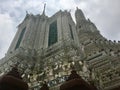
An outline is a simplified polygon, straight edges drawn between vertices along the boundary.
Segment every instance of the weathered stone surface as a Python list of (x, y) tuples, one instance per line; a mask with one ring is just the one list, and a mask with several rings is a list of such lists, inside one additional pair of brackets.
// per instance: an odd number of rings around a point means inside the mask
[[(84, 15), (82, 11), (79, 9), (77, 9), (75, 15), (76, 19), (76, 23), (74, 23), (73, 18), (72, 20), (70, 12), (66, 11), (59, 11), (51, 17), (47, 17), (45, 14), (39, 15), (26, 14), (26, 16), (22, 23), (18, 26), (18, 30), (11, 44), (5, 57), (0, 60), (0, 75), (6, 74), (6, 73), (10, 71), (11, 67), (11, 65), (17, 64), (19, 72), (22, 74), (22, 78), (28, 83), (30, 89), (33, 90), (31, 89), (39, 90), (42, 86), (43, 81), (46, 81), (50, 90), (59, 90), (59, 86), (66, 81), (71, 70), (75, 69), (82, 79), (89, 83), (94, 81), (95, 86), (100, 90), (109, 90), (120, 86), (120, 43), (115, 41), (108, 40), (101, 35), (99, 31), (96, 27), (94, 23), (92, 23), (89, 19), (87, 20)], [(55, 21), (57, 21), (57, 42), (50, 46), (48, 46), (49, 36), (49, 31), (50, 25)], [(26, 29), (22, 36), (21, 34), (23, 30), (26, 26)], [(15, 48), (17, 44), (17, 42), (19, 47)], [(21, 37), (21, 41), (19, 40)]]

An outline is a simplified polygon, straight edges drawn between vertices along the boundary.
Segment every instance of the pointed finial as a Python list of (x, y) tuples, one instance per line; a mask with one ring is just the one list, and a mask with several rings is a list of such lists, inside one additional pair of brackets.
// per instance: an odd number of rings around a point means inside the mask
[(88, 21), (91, 22), (91, 21), (88, 17)]
[(28, 14), (28, 11), (26, 11), (26, 14)]
[(71, 12), (71, 9), (68, 11)]
[(43, 13), (45, 16), (45, 14), (46, 2), (44, 5)]
[(75, 8), (78, 10), (78, 7)]

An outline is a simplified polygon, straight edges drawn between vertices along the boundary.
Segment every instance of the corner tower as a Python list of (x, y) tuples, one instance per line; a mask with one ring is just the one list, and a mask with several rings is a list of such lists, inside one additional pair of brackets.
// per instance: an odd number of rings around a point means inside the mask
[(99, 32), (94, 24), (94, 23), (91, 22), (90, 19), (87, 20), (84, 15), (82, 11), (82, 10), (77, 7), (77, 8), (75, 12), (76, 23), (76, 27), (79, 31), (80, 29), (85, 32), (90, 32), (88, 31), (93, 32)]
[[(48, 83), (49, 87), (52, 87), (57, 85), (59, 83), (55, 83), (58, 79), (61, 84), (74, 68), (75, 70), (79, 71), (81, 69), (76, 67), (80, 67), (80, 63), (82, 59), (83, 56), (79, 40), (78, 34), (77, 32), (75, 23), (74, 23), (72, 18), (70, 12), (66, 11), (67, 10), (63, 11), (60, 10), (52, 16), (50, 17), (46, 16), (44, 10), (42, 15), (35, 15), (26, 13), (26, 16), (22, 23), (18, 25), (18, 30), (14, 38), (6, 55), (3, 59), (1, 64), (2, 71), (7, 72), (8, 72), (11, 65), (16, 64), (22, 74), (22, 76), (26, 82), (28, 82), (30, 89), (37, 88), (39, 89), (39, 86), (34, 85), (34, 83), (39, 83), (45, 81)], [(5, 71), (5, 67), (7, 67), (7, 71)]]
[(76, 23), (78, 24), (82, 24), (82, 21), (85, 21), (86, 19), (82, 11), (82, 10), (77, 7), (75, 13)]

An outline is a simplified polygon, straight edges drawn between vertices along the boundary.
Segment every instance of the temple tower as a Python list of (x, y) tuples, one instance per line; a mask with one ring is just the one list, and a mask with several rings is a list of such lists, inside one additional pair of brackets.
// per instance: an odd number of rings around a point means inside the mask
[[(43, 83), (43, 82), (47, 82), (44, 84), (47, 84), (50, 90), (59, 90), (60, 85), (65, 82), (68, 77), (69, 76), (71, 71), (74, 70), (81, 76), (81, 78), (90, 84), (94, 84), (99, 90), (108, 90), (112, 87), (113, 88), (120, 86), (114, 82), (113, 86), (108, 86), (108, 84), (112, 83), (112, 79), (110, 83), (110, 81), (107, 76), (108, 72), (111, 74), (113, 69), (117, 70), (116, 71), (116, 73), (112, 76), (116, 75), (117, 80), (119, 81), (119, 70), (116, 69), (120, 67), (119, 58), (118, 60), (120, 53), (120, 43), (109, 41), (101, 35), (99, 31), (96, 27), (94, 23), (93, 23), (88, 19), (86, 19), (82, 11), (78, 7), (75, 12), (76, 23), (75, 24), (70, 14), (67, 10), (63, 11), (61, 10), (54, 14), (53, 16), (49, 17), (45, 14), (45, 6), (42, 14), (35, 15), (27, 13), (23, 21), (18, 25), (18, 29), (5, 57), (0, 60), (0, 75), (2, 75), (10, 71), (11, 67), (11, 65), (16, 65), (24, 80), (28, 83), (29, 87), (30, 90), (38, 90), (42, 87)], [(116, 62), (112, 63), (114, 59), (116, 59)], [(114, 67), (116, 63), (117, 64), (115, 68), (111, 66), (113, 65)], [(107, 81), (109, 82), (105, 82), (104, 79)], [(117, 47), (118, 49), (115, 48)]]

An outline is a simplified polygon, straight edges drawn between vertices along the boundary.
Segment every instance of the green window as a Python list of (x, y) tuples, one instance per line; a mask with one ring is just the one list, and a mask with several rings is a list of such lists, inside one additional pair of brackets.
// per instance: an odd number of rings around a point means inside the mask
[(50, 46), (57, 42), (58, 37), (57, 36), (57, 21), (54, 21), (54, 22), (50, 24), (49, 31), (49, 36), (48, 41), (49, 39), (48, 43), (48, 46)]
[(72, 30), (72, 26), (69, 24), (70, 31), (71, 35), (71, 38), (74, 39)]
[(26, 27), (25, 27), (20, 34), (20, 35), (17, 42), (15, 49), (19, 48), (21, 42), (26, 29)]

